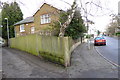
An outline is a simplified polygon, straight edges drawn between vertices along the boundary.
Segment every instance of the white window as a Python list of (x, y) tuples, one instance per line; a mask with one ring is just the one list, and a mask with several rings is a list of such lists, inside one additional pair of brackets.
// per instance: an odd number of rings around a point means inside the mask
[(41, 18), (41, 24), (44, 24), (52, 22), (51, 21), (50, 15), (48, 14), (44, 14), (46, 15), (42, 15)]
[(26, 25), (28, 25), (27, 23)]
[(31, 27), (31, 33), (34, 33), (35, 29), (35, 27)]
[(20, 32), (24, 32), (25, 30), (24, 24), (20, 25)]

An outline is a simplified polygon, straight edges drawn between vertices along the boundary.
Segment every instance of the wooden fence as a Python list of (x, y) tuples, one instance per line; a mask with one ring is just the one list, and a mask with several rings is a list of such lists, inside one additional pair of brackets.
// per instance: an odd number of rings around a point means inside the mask
[(72, 43), (72, 39), (69, 37), (63, 37), (47, 36), (41, 36), (37, 34), (32, 34), (30, 35), (24, 36), (13, 38), (10, 39), (10, 47), (13, 48), (19, 49), (23, 51), (25, 51), (37, 56), (40, 56), (53, 62), (55, 62), (61, 64), (65, 66), (69, 66), (70, 64), (70, 60), (71, 52), (70, 50), (73, 44)]

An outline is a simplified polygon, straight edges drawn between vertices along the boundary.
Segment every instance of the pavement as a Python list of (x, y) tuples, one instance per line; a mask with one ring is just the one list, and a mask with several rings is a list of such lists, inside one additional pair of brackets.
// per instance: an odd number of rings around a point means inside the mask
[(118, 78), (118, 67), (115, 66), (106, 61), (104, 58), (99, 55), (95, 49), (93, 44), (91, 44), (90, 49), (89, 51), (88, 47), (86, 43), (84, 43), (82, 44), (76, 48), (72, 54), (71, 67), (68, 68), (69, 76), (71, 78), (77, 78), (75, 77), (80, 78)]
[(39, 57), (34, 56), (28, 53), (14, 49), (7, 48), (3, 48), (2, 55), (3, 53), (3, 70), (6, 78), (118, 78), (118, 68), (115, 66), (107, 62), (104, 58), (100, 56), (94, 48), (93, 44), (91, 44), (91, 48), (89, 51), (86, 43), (81, 43), (73, 52), (71, 58), (71, 66), (66, 68), (65, 68), (61, 66), (47, 61), (39, 58)]

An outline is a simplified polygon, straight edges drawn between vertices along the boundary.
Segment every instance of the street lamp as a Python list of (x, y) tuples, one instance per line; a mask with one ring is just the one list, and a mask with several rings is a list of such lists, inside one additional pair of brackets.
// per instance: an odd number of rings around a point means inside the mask
[(6, 21), (7, 19), (7, 29), (8, 41), (8, 47), (9, 45), (9, 31), (8, 22), (8, 18), (4, 18)]
[(87, 33), (89, 29), (88, 20), (87, 8), (87, 4), (90, 2), (86, 2), (85, 5), (86, 10), (85, 13), (86, 11), (86, 16), (87, 28)]
[[(86, 2), (85, 4), (86, 12), (85, 10), (86, 16), (87, 28), (87, 35), (89, 39), (88, 33), (89, 27), (88, 20), (89, 22), (88, 18), (87, 9), (87, 4), (91, 2)], [(87, 40), (88, 45), (88, 49), (90, 49), (90, 45), (89, 41), (91, 40)]]

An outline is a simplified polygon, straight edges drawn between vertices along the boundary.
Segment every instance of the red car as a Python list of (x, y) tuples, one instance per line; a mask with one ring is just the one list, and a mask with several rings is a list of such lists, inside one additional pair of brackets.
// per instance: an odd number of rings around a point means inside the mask
[(106, 45), (106, 41), (104, 37), (96, 37), (94, 40), (94, 45)]

